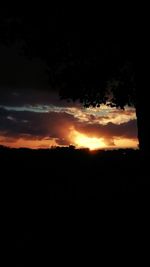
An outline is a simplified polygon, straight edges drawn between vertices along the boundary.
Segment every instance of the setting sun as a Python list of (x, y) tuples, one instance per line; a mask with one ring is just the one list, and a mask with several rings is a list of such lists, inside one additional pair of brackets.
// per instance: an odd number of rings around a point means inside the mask
[(92, 150), (98, 149), (106, 147), (106, 145), (103, 140), (103, 138), (89, 137), (84, 134), (79, 133), (79, 132), (74, 130), (71, 135), (72, 137), (72, 139), (76, 147), (81, 148), (90, 148), (88, 149)]

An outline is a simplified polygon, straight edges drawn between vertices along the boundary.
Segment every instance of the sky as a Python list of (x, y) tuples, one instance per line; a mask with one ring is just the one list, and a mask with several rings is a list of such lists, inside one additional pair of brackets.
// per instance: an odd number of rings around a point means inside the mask
[(60, 99), (57, 91), (49, 90), (48, 77), (45, 62), (37, 58), (30, 60), (20, 53), (17, 46), (8, 46), (0, 45), (0, 129), (0, 145), (18, 148), (18, 147), (39, 148), (49, 148), (57, 146), (67, 146), (72, 145), (78, 148), (88, 147), (90, 149), (129, 148), (138, 148), (137, 127), (135, 109), (127, 106), (124, 111), (115, 108), (111, 108), (103, 105), (99, 108), (85, 108), (78, 102), (68, 102)]
[(58, 146), (66, 146), (73, 145), (78, 148), (88, 147), (90, 149), (107, 148), (118, 148), (122, 147), (127, 148), (131, 147), (136, 149), (138, 145), (136, 117), (134, 108), (126, 107), (125, 110), (120, 110), (103, 105), (99, 108), (84, 108), (79, 102), (69, 102), (59, 99), (58, 93), (44, 90), (42, 91), (34, 89), (27, 90), (25, 89), (14, 90), (5, 89), (2, 94), (2, 89), (1, 88), (0, 107), (0, 144), (11, 147), (46, 148)]

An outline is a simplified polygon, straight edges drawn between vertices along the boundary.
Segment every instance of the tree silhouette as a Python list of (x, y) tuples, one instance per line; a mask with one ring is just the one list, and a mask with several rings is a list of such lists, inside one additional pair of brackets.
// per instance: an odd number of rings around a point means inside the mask
[[(128, 18), (128, 25), (127, 20), (121, 19), (122, 13), (119, 20), (114, 23), (111, 16), (108, 25), (105, 21), (105, 28), (100, 24), (104, 21), (99, 19), (100, 16), (93, 15), (90, 20), (85, 23), (81, 23), (85, 18), (71, 19), (72, 13), (69, 14), (69, 20), (64, 15), (63, 11), (54, 13), (52, 11), (35, 13), (32, 9), (26, 17), (27, 8), (22, 14), (2, 14), (1, 25), (2, 32), (1, 37), (1, 41), (8, 45), (17, 41), (21, 43), (24, 55), (26, 55), (30, 58), (37, 57), (44, 59), (48, 67), (49, 78), (51, 87), (59, 89), (60, 97), (73, 100), (79, 100), (86, 107), (90, 106), (99, 107), (102, 103), (119, 108), (123, 108), (127, 105), (135, 107), (137, 116), (138, 132), (139, 143), (141, 151), (146, 155), (150, 147), (149, 137), (148, 112), (148, 100), (145, 96), (145, 88), (137, 88), (135, 80), (135, 49), (136, 45), (134, 33), (134, 26)], [(115, 26), (121, 22), (121, 30)], [(95, 17), (99, 18), (95, 21)]]

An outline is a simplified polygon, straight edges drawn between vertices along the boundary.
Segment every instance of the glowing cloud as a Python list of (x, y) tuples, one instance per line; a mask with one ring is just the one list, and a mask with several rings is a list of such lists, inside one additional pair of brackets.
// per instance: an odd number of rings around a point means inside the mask
[(79, 131), (73, 130), (70, 135), (72, 141), (76, 147), (81, 148), (89, 148), (91, 150), (99, 149), (107, 147), (106, 146), (106, 145), (103, 140), (103, 138), (89, 137), (87, 135), (77, 132)]

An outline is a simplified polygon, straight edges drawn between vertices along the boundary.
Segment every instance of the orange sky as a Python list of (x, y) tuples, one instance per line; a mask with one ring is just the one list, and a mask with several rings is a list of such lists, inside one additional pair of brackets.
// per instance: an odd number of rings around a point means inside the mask
[(40, 106), (15, 107), (5, 108), (6, 114), (6, 129), (0, 131), (0, 144), (5, 146), (19, 148), (19, 147), (38, 148), (49, 148), (53, 146), (66, 146), (73, 145), (77, 148), (89, 148), (90, 150), (97, 149), (128, 148), (137, 148), (138, 146), (135, 109), (127, 107), (125, 110), (118, 110), (114, 108), (113, 109), (103, 105), (101, 108), (90, 108), (86, 109), (77, 105), (69, 107), (70, 106), (62, 106), (54, 105), (46, 107)]
[[(107, 146), (107, 145), (103, 139), (94, 137), (91, 138), (83, 134), (79, 133), (76, 132), (75, 136), (70, 143), (70, 145), (73, 145), (78, 148), (89, 148), (90, 150), (99, 149), (119, 148), (137, 148), (138, 146), (138, 140), (136, 139), (132, 139), (122, 138), (114, 139), (114, 146)], [(56, 146), (58, 146), (56, 141), (55, 140), (49, 141), (51, 140), (43, 140), (45, 139), (39, 140), (27, 140), (22, 138), (14, 139), (13, 141), (8, 139), (3, 136), (0, 136), (0, 144), (3, 145), (10, 147), (19, 148), (21, 147), (28, 148), (36, 149), (41, 148), (48, 148)]]

